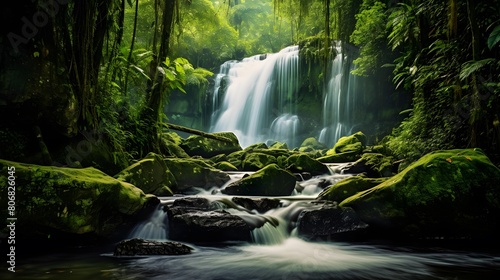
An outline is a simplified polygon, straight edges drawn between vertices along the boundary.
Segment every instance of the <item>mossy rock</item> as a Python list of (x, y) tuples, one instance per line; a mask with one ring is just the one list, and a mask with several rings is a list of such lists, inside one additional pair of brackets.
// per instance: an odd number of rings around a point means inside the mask
[(253, 151), (257, 149), (268, 149), (268, 146), (264, 143), (257, 143), (252, 145), (251, 145), (245, 148), (244, 150), (245, 152), (249, 152)]
[(494, 166), (485, 154), (479, 149), (456, 149), (435, 151), (424, 156), (409, 166), (400, 173), (377, 186), (352, 196), (341, 202), (340, 206), (350, 206), (357, 212), (364, 221), (373, 226), (382, 229), (418, 237), (433, 237), (437, 236), (455, 238), (477, 238), (498, 236), (500, 225), (500, 170)]
[(222, 162), (218, 162), (215, 166), (215, 168), (224, 171), (238, 171), (238, 168), (233, 165), (230, 163), (226, 161), (220, 161)]
[(197, 155), (205, 158), (209, 158), (219, 154), (229, 154), (233, 152), (242, 150), (238, 140), (235, 134), (231, 132), (218, 132), (212, 134), (215, 136), (223, 137), (230, 140), (229, 142), (225, 141), (218, 140), (196, 135), (191, 136), (184, 140), (180, 146), (180, 147), (184, 149), (188, 155), (193, 156)]
[(232, 195), (266, 196), (286, 196), (291, 195), (295, 187), (296, 181), (296, 177), (291, 173), (281, 168), (276, 164), (270, 164), (264, 168), (236, 182), (232, 183), (221, 191), (222, 193)]
[(141, 189), (146, 193), (149, 193), (161, 196), (170, 196), (174, 194), (171, 189), (176, 187), (177, 183), (174, 176), (167, 166), (163, 158), (158, 155), (150, 152), (146, 157), (133, 164), (114, 176), (118, 180), (130, 183)]
[(330, 155), (344, 153), (348, 153), (361, 154), (366, 145), (366, 136), (362, 132), (358, 132), (352, 135), (341, 137), (334, 146), (334, 147), (326, 152), (326, 155)]
[[(378, 178), (383, 177), (389, 177), (393, 175), (392, 171), (393, 169), (393, 158), (384, 155), (379, 153), (364, 153), (352, 166), (348, 167), (348, 170), (345, 170), (345, 172), (350, 173), (366, 173), (368, 177)], [(353, 170), (353, 172), (349, 172), (349, 169)]]
[(287, 150), (289, 149), (287, 143), (277, 142), (273, 143), (270, 147), (269, 145), (269, 149), (282, 149)]
[(232, 153), (227, 156), (227, 161), (236, 167), (240, 170), (242, 170), (242, 162), (246, 155), (246, 152), (244, 151), (237, 151)]
[(162, 150), (161, 150), (164, 155), (169, 156), (181, 158), (186, 158), (190, 157), (178, 144), (172, 141), (167, 138), (162, 138)]
[(181, 136), (174, 132), (164, 132), (166, 133), (162, 133), (162, 138), (167, 140), (172, 143), (179, 146), (180, 145), (181, 145), (184, 140), (183, 139)]
[[(19, 237), (34, 238), (36, 234), (44, 237), (61, 233), (72, 234), (88, 234), (105, 237), (109, 236), (130, 217), (142, 209), (156, 197), (147, 195), (140, 189), (129, 183), (123, 182), (107, 175), (99, 170), (91, 167), (83, 169), (33, 165), (0, 160), (0, 169), (3, 174), (8, 174), (9, 168), (14, 167), (16, 204), (15, 212), (16, 222), (16, 227)], [(8, 188), (8, 176), (0, 176), (0, 185), (3, 193), (7, 194)], [(4, 222), (7, 217), (7, 206), (0, 212)], [(2, 195), (0, 200), (3, 205), (7, 205), (7, 195)]]
[(363, 191), (367, 190), (380, 184), (387, 180), (387, 178), (368, 178), (362, 175), (352, 176), (344, 179), (325, 189), (318, 195), (317, 200), (326, 200), (340, 202), (357, 193)]
[(277, 163), (277, 159), (273, 156), (262, 153), (254, 152), (247, 154), (242, 162), (242, 169), (245, 171), (256, 171), (261, 169), (272, 163)]
[(305, 139), (300, 146), (299, 149), (300, 152), (312, 152), (316, 150), (323, 150), (328, 148), (322, 143), (320, 142), (315, 138), (313, 137), (308, 137), (310, 138)]
[(342, 153), (327, 155), (317, 158), (318, 161), (324, 163), (339, 163), (352, 162), (358, 159), (360, 155), (356, 152), (344, 152), (346, 153)]
[(298, 173), (307, 172), (313, 175), (318, 175), (329, 174), (330, 172), (329, 168), (325, 165), (317, 160), (314, 159), (305, 154), (296, 154), (287, 158), (286, 163), (287, 161), (287, 169), (293, 172)]
[(181, 193), (186, 190), (192, 188), (198, 188), (209, 189), (215, 186), (220, 187), (230, 179), (229, 175), (209, 165), (202, 160), (194, 159), (166, 158), (165, 161), (167, 166), (176, 179), (177, 185), (172, 189), (174, 193)]

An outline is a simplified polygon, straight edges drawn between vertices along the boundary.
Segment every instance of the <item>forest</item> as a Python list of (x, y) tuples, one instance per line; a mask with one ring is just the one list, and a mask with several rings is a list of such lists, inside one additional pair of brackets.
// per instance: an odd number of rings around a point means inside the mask
[[(0, 215), (5, 221), (17, 217), (17, 230), (5, 227), (0, 232), (2, 253), (9, 234), (28, 244), (109, 244), (132, 236), (155, 242), (117, 245), (113, 256), (147, 254), (161, 242), (169, 248), (151, 255), (191, 254), (201, 269), (208, 269), (202, 258), (204, 253), (225, 264), (231, 260), (216, 249), (198, 248), (196, 243), (245, 242), (269, 246), (297, 246), (330, 257), (336, 240), (472, 240), (474, 245), (495, 241), (500, 229), (500, 1), (470, 0), (119, 0), (21, 0), (5, 3), (0, 12), (0, 188), (2, 192)], [(313, 269), (303, 263), (290, 269), (304, 279), (330, 279), (336, 270), (315, 255)], [(481, 271), (470, 270), (470, 277), (488, 277), (499, 271), (498, 252), (477, 259)], [(366, 270), (345, 272), (345, 279), (359, 279), (361, 274), (378, 279), (398, 279), (398, 275), (414, 276), (415, 271), (396, 269), (383, 277), (370, 273), (372, 263), (367, 261)], [(149, 236), (130, 230), (142, 220), (163, 224), (160, 235)], [(286, 276), (265, 259), (283, 257), (270, 255), (254, 267), (263, 267), (259, 280)], [(427, 277), (457, 277), (453, 269), (471, 261), (459, 255), (459, 261)], [(189, 268), (179, 265), (179, 271), (172, 269), (172, 279), (184, 279)], [(241, 273), (243, 278), (252, 276), (237, 262), (227, 273)], [(237, 244), (236, 254), (245, 260), (249, 246)], [(223, 269), (208, 272), (206, 279), (220, 279)], [(405, 260), (419, 268), (418, 251)], [(155, 261), (141, 268), (157, 276)], [(112, 277), (140, 271), (128, 268)], [(183, 249), (170, 241), (188, 242)], [(39, 280), (36, 268), (31, 276)]]
[[(164, 123), (177, 117), (164, 114), (163, 109), (171, 97), (183, 92), (202, 98), (219, 66), (226, 60), (239, 60), (251, 55), (276, 52), (291, 44), (308, 45), (300, 51), (321, 66), (333, 55), (326, 47), (335, 39), (353, 46), (360, 55), (355, 59), (353, 74), (388, 81), (384, 95), (412, 101), (400, 107), (402, 121), (382, 140), (397, 158), (416, 158), (430, 151), (455, 147), (481, 147), (498, 163), (500, 140), (498, 93), (499, 89), (499, 10), (496, 2), (449, 1), (446, 5), (438, 1), (260, 1), (126, 1), (89, 1), (84, 3), (61, 1), (19, 1), (3, 10), (2, 63), (2, 141), (9, 149), (2, 158), (17, 160), (37, 154), (33, 127), (39, 127), (48, 148), (44, 156), (57, 158), (57, 150), (69, 142), (79, 141), (85, 132), (102, 136), (102, 153), (120, 167), (153, 151), (158, 152), (161, 147), (157, 136)], [(324, 68), (314, 79), (310, 84), (320, 83)]]

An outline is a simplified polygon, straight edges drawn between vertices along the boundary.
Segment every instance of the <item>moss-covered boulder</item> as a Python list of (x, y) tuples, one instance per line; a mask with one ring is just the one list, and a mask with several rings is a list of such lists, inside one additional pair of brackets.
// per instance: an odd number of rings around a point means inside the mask
[(221, 162), (216, 163), (214, 167), (217, 169), (224, 171), (238, 171), (238, 168), (234, 166), (234, 165), (229, 162), (225, 161), (221, 161)]
[(305, 139), (300, 146), (299, 149), (300, 152), (312, 152), (316, 150), (323, 150), (328, 148), (322, 143), (320, 142), (315, 138), (313, 137), (308, 137), (310, 138)]
[(175, 188), (177, 184), (174, 176), (167, 166), (163, 158), (156, 154), (150, 153), (144, 158), (133, 164), (114, 176), (116, 178), (121, 181), (128, 182), (141, 189), (146, 193), (149, 193), (161, 196), (168, 196), (173, 195), (172, 188)]
[(268, 146), (264, 143), (260, 142), (262, 143), (256, 143), (249, 146), (244, 149), (244, 151), (249, 152), (253, 151), (257, 149), (268, 149)]
[(236, 167), (240, 170), (242, 169), (242, 162), (246, 155), (246, 152), (244, 151), (237, 151), (227, 155), (227, 161)]
[(191, 136), (186, 139), (181, 143), (180, 147), (184, 149), (188, 155), (193, 156), (201, 156), (205, 158), (209, 158), (219, 154), (229, 154), (236, 151), (242, 150), (238, 140), (235, 134), (231, 132), (218, 132), (212, 134), (216, 137), (224, 138), (219, 140), (196, 135)]
[(379, 153), (364, 153), (361, 158), (357, 160), (353, 163), (345, 166), (343, 170), (345, 174), (346, 173), (365, 173), (369, 177), (377, 178), (384, 177), (389, 177), (393, 175), (393, 158)]
[(202, 160), (190, 158), (186, 159), (174, 158), (166, 158), (165, 163), (174, 176), (177, 183), (175, 187), (171, 190), (175, 193), (180, 193), (193, 187), (198, 188), (209, 189), (215, 186), (220, 187), (230, 179), (229, 175), (209, 165)]
[[(155, 200), (154, 196), (145, 194), (142, 190), (128, 183), (117, 180), (94, 168), (84, 168), (80, 169), (33, 165), (0, 160), (0, 170), (4, 175), (0, 177), (0, 188), (4, 194), (14, 190), (9, 188), (9, 174), (15, 178), (15, 197), (15, 211), (13, 216), (17, 218), (16, 225), (16, 232), (19, 237), (25, 236), (27, 238), (54, 236), (59, 236), (63, 234), (92, 235), (106, 237), (111, 235), (120, 226), (149, 203)], [(2, 205), (6, 206), (0, 213), (4, 222), (8, 216), (7, 210), (7, 195), (2, 195), (0, 200)]]
[(323, 156), (317, 158), (318, 161), (324, 163), (339, 163), (352, 162), (358, 159), (359, 157), (359, 153), (357, 152), (347, 152), (343, 153), (333, 154)]
[(368, 178), (362, 175), (352, 176), (344, 179), (325, 189), (318, 195), (317, 200), (327, 200), (340, 202), (351, 196), (352, 196), (359, 192), (367, 190), (380, 184), (384, 182), (388, 178)]
[(313, 175), (318, 175), (329, 174), (330, 172), (329, 168), (325, 165), (317, 160), (313, 159), (306, 154), (298, 154), (292, 155), (286, 159), (287, 165), (287, 169), (294, 173), (298, 173), (307, 172)]
[(266, 196), (286, 196), (291, 194), (295, 188), (296, 178), (293, 174), (281, 168), (276, 164), (270, 164), (264, 168), (236, 182), (230, 184), (222, 190), (222, 193), (232, 195)]
[(500, 227), (500, 170), (494, 166), (485, 154), (479, 149), (438, 150), (424, 156), (393, 177), (375, 187), (350, 197), (343, 201), (340, 205), (352, 207), (364, 221), (376, 228), (397, 234), (405, 234), (409, 236), (425, 237), (477, 238), (498, 236)]
[(366, 146), (366, 136), (361, 132), (356, 132), (355, 134), (348, 136), (341, 137), (337, 142), (332, 149), (328, 150), (326, 154), (329, 155), (344, 153), (349, 153), (360, 154)]
[(289, 149), (287, 143), (281, 142), (277, 142), (273, 143), (270, 147), (269, 145), (269, 149), (282, 149), (287, 150)]
[(274, 156), (262, 153), (256, 152), (252, 152), (254, 153), (248, 153), (245, 157), (242, 162), (242, 170), (247, 171), (256, 171), (261, 169), (272, 163), (277, 163), (277, 159)]

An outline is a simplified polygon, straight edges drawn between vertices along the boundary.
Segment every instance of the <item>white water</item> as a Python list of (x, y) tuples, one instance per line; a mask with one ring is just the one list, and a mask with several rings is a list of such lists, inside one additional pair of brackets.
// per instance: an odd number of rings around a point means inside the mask
[(129, 235), (129, 238), (139, 238), (151, 240), (166, 240), (168, 237), (168, 217), (167, 212), (163, 210), (163, 206), (159, 205), (152, 213), (148, 219), (137, 225)]
[[(290, 46), (274, 54), (269, 54), (261, 61), (262, 55), (258, 55), (245, 59), (240, 62), (232, 61), (224, 63), (216, 77), (213, 100), (214, 108), (211, 130), (212, 132), (231, 131), (235, 133), (243, 147), (259, 142), (265, 142), (271, 139), (277, 141), (285, 142), (289, 145), (294, 145), (293, 139), (280, 138), (295, 134), (298, 123), (289, 115), (294, 115), (295, 111), (294, 99), (298, 89), (299, 77), (299, 69), (298, 46)], [(223, 101), (219, 101), (220, 87), (222, 79), (227, 79), (229, 84), (225, 92)], [(275, 119), (280, 119), (274, 129), (278, 133), (274, 133), (270, 128)]]
[[(358, 77), (350, 73), (354, 68), (351, 59), (346, 57), (341, 51), (340, 43), (337, 43), (336, 48), (337, 55), (332, 61), (329, 69), (330, 77), (323, 94), (323, 128), (319, 134), (318, 139), (321, 142), (331, 146), (335, 144), (340, 137), (354, 133), (355, 124), (353, 121), (353, 116), (359, 105), (363, 100), (362, 91), (363, 87), (361, 85)], [(345, 71), (347, 67), (349, 71)]]

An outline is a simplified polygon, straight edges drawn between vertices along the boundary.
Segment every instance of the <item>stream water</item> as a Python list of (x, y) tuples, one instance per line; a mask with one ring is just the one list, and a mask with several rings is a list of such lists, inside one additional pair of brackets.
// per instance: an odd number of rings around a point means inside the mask
[[(311, 206), (309, 202), (322, 190), (319, 186), (327, 180), (334, 181), (350, 175), (335, 174), (318, 177), (302, 182), (298, 189), (303, 190), (288, 197), (280, 197), (280, 207), (264, 213), (259, 213), (235, 206), (228, 207), (229, 196), (221, 194), (218, 187), (208, 191), (202, 191), (188, 196), (205, 197), (215, 205), (249, 222), (260, 223), (261, 227), (252, 231), (252, 242), (227, 242), (212, 244), (188, 244), (195, 249), (191, 255), (172, 256), (112, 257), (113, 243), (103, 247), (83, 247), (49, 253), (32, 254), (20, 257), (16, 273), (3, 274), (1, 279), (177, 279), (205, 279), (209, 280), (252, 279), (427, 279), (497, 279), (500, 274), (500, 247), (449, 246), (439, 242), (417, 244), (380, 242), (363, 242), (307, 241), (298, 237), (293, 222), (302, 209)], [(168, 221), (163, 209), (159, 208), (148, 218), (131, 231), (130, 236), (151, 239), (168, 240)], [(161, 199), (163, 205), (170, 205), (178, 197), (165, 197)], [(242, 177), (242, 173), (232, 173), (232, 181)]]

